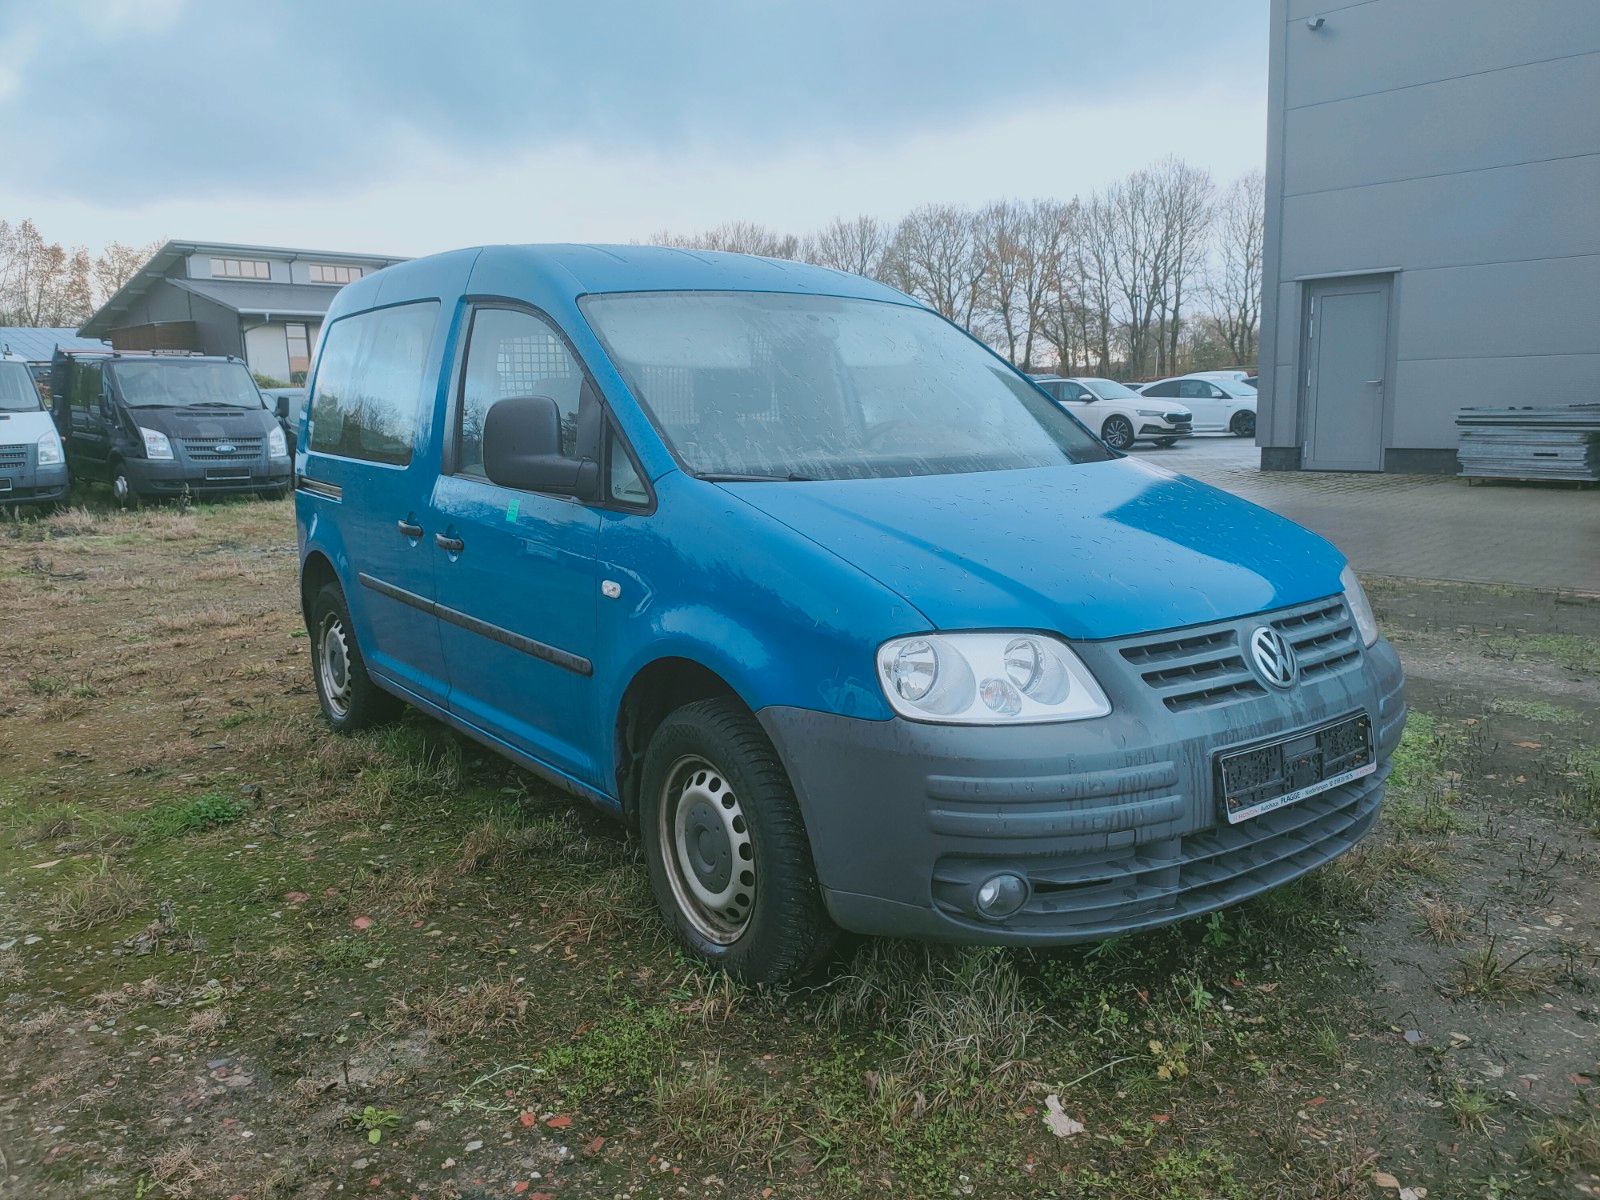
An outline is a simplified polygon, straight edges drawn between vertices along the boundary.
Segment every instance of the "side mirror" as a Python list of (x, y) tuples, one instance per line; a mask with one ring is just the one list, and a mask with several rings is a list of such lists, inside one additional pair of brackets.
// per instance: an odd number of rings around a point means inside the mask
[(482, 438), (485, 474), (496, 485), (522, 490), (573, 496), (584, 500), (595, 496), (600, 478), (597, 463), (570, 458), (561, 453), (560, 413), (554, 400), (546, 396), (507, 397), (492, 405), (485, 417)]
[(274, 411), (279, 420), (286, 421), (289, 419), (290, 409), (290, 399), (286, 396), (280, 395), (275, 398)]

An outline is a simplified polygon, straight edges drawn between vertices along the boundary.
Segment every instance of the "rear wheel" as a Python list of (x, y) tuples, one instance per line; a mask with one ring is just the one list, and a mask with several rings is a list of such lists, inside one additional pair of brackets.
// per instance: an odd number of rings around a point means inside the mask
[(1102, 440), (1108, 445), (1117, 450), (1127, 450), (1134, 444), (1135, 432), (1133, 425), (1126, 417), (1117, 414), (1109, 417), (1102, 426)]
[(387, 723), (398, 715), (402, 706), (399, 700), (376, 686), (368, 674), (353, 631), (343, 595), (337, 584), (329, 582), (320, 589), (310, 607), (314, 682), (323, 714), (336, 732), (347, 733)]
[(1255, 432), (1256, 415), (1253, 411), (1243, 410), (1235, 414), (1231, 419), (1229, 429), (1232, 434), (1239, 437), (1246, 437), (1253, 436)]
[(640, 828), (655, 898), (664, 917), (684, 947), (748, 983), (782, 983), (803, 976), (825, 957), (837, 934), (823, 907), (808, 839), (793, 788), (760, 724), (736, 699), (717, 698), (686, 705), (669, 715), (652, 738), (646, 754), (639, 808)]

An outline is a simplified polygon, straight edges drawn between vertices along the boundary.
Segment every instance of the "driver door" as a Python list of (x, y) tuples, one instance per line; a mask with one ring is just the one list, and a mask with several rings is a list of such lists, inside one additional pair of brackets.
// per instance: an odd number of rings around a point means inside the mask
[(1179, 398), (1194, 413), (1194, 428), (1212, 430), (1224, 428), (1226, 423), (1226, 399), (1222, 391), (1208, 380), (1186, 379), (1179, 382)]

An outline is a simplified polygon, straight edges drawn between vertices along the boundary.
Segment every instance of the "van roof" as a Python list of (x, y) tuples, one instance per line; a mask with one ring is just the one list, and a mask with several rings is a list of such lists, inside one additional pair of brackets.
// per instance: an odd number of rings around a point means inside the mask
[(552, 244), (544, 245), (492, 245), (425, 257), (385, 268), (347, 286), (354, 296), (381, 285), (379, 280), (425, 287), (426, 278), (448, 264), (458, 269), (462, 256), (475, 257), (475, 265), (524, 270), (572, 297), (601, 292), (699, 290), (787, 292), (853, 297), (915, 303), (901, 292), (865, 278), (807, 263), (725, 252), (638, 245)]

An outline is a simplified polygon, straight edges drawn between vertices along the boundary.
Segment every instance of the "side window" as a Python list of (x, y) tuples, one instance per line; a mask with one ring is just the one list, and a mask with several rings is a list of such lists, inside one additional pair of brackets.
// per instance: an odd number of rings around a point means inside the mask
[(80, 423), (92, 413), (97, 413), (101, 406), (103, 373), (99, 363), (83, 363), (72, 367), (70, 392), (69, 397), (74, 423)]
[(1169, 382), (1153, 385), (1144, 389), (1141, 394), (1145, 396), (1160, 398), (1172, 398), (1178, 395), (1177, 385)]
[(1207, 384), (1208, 390), (1207, 394), (1209, 398), (1226, 400), (1230, 398), (1229, 394), (1218, 385), (1214, 384)]
[(438, 302), (428, 301), (372, 311), (341, 319), (329, 327), (321, 351), (310, 408), (310, 447), (312, 451), (401, 466), (410, 463), (418, 429), (420, 405), (427, 386), (427, 365), (439, 308)]
[(456, 471), (484, 478), (482, 432), (487, 411), (502, 398), (544, 395), (554, 400), (561, 417), (562, 452), (569, 457), (577, 457), (578, 416), (585, 375), (559, 334), (542, 318), (524, 310), (507, 308), (480, 308), (473, 317), (457, 413), (456, 444)]
[(649, 503), (649, 494), (621, 438), (613, 426), (607, 425), (607, 492), (610, 499), (620, 503), (634, 505), (645, 505)]
[(1180, 398), (1191, 399), (1201, 399), (1210, 398), (1210, 386), (1203, 381), (1193, 380), (1180, 381), (1178, 394)]
[(1057, 385), (1059, 389), (1058, 398), (1065, 401), (1080, 401), (1086, 399), (1087, 391), (1080, 385), (1068, 381)]

